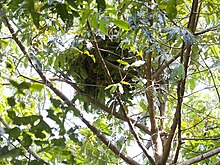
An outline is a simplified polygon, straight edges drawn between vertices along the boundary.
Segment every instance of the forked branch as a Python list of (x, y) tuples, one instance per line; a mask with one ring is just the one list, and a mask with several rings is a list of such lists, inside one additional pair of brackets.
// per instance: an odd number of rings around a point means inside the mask
[(47, 79), (43, 72), (39, 68), (35, 67), (31, 60), (31, 59), (28, 54), (25, 47), (16, 35), (14, 30), (9, 22), (9, 20), (5, 14), (3, 17), (6, 26), (9, 30), (14, 40), (19, 47), (23, 53), (25, 55), (26, 55), (31, 65), (35, 70), (41, 78), (45, 85), (49, 88), (62, 100), (70, 107), (73, 107), (77, 115), (78, 113), (77, 117), (79, 117), (94, 134), (110, 149), (117, 155), (129, 164), (134, 165), (138, 165), (140, 164), (128, 156), (123, 152), (122, 152), (105, 137), (100, 131), (87, 120), (84, 117), (81, 113), (75, 106), (61, 91), (57, 89), (49, 79)]

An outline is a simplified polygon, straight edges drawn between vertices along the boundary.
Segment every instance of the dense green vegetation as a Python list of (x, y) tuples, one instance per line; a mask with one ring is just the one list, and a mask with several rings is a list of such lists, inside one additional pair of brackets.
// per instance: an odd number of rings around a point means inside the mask
[(0, 7), (0, 98), (0, 164), (30, 165), (49, 164), (109, 165), (122, 164), (139, 165), (137, 164), (154, 165), (177, 164), (185, 165), (190, 164), (220, 164), (220, 96), (219, 92), (220, 82), (220, 49), (219, 36), (220, 2), (216, 0), (145, 0), (46, 0), (0, 0)]

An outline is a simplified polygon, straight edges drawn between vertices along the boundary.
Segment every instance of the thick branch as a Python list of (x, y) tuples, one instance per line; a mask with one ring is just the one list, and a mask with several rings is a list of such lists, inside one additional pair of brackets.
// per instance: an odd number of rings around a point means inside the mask
[[(146, 148), (141, 142), (133, 127), (132, 123), (129, 118), (126, 111), (127, 111), (125, 105), (124, 105), (122, 100), (120, 94), (119, 90), (116, 90), (115, 94), (118, 102), (125, 118), (127, 122), (132, 134), (138, 145), (142, 150), (149, 160), (152, 165), (155, 165), (155, 163), (152, 157), (147, 153), (147, 149)], [(90, 24), (88, 20), (87, 23), (87, 24), (90, 31), (92, 35), (94, 41), (93, 44), (95, 48), (97, 54), (96, 55), (100, 62), (104, 71), (105, 75), (106, 76), (109, 83), (114, 84), (114, 82), (112, 78), (109, 70), (106, 65), (105, 61), (102, 56), (97, 43), (95, 35), (93, 32)]]
[[(106, 106), (102, 104), (88, 95), (89, 94), (84, 93), (76, 84), (71, 81), (67, 80), (60, 80), (63, 81), (70, 85), (76, 90), (79, 95), (84, 96), (85, 96), (90, 103), (99, 108), (103, 110), (109, 114), (114, 116), (115, 117), (124, 121), (126, 121), (126, 118), (121, 114), (117, 112), (112, 110)], [(151, 133), (147, 127), (146, 126), (131, 118), (128, 119), (133, 123), (133, 124), (146, 133), (150, 135)]]
[(200, 31), (195, 33), (194, 35), (197, 36), (208, 32), (213, 31), (220, 29), (220, 24), (216, 24), (218, 25), (215, 25), (211, 27)]
[[(145, 77), (147, 81), (146, 86), (146, 93), (148, 104), (148, 109), (150, 117), (151, 131), (152, 135), (153, 147), (155, 154), (155, 160), (156, 164), (161, 161), (163, 153), (163, 148), (162, 141), (160, 136), (156, 118), (155, 119), (156, 113), (156, 107), (154, 101), (154, 88), (153, 81), (155, 77), (157, 79), (162, 72), (163, 72), (165, 68), (160, 71), (158, 75), (153, 78), (152, 71), (152, 51), (146, 55), (146, 68)], [(148, 8), (148, 11), (149, 15), (153, 15), (152, 10), (153, 9)], [(153, 24), (153, 16), (150, 20), (150, 26), (154, 25)], [(153, 44), (150, 40), (149, 42), (149, 47)], [(147, 3), (150, 4), (151, 0)]]
[[(185, 56), (185, 60), (182, 55), (181, 61), (184, 63), (185, 77), (185, 78), (181, 80), (178, 84), (177, 95), (178, 95), (177, 106), (173, 121), (173, 123), (171, 127), (171, 130), (168, 136), (168, 138), (165, 144), (166, 148), (164, 149), (164, 153), (163, 158), (160, 164), (163, 165), (164, 163), (165, 165), (168, 158), (170, 151), (172, 141), (178, 124), (179, 124), (179, 128), (181, 124), (181, 112), (183, 99), (185, 88), (186, 80), (187, 76), (187, 72), (190, 58), (191, 50), (191, 46), (190, 44), (187, 48)], [(196, 16), (195, 12), (197, 11), (198, 5), (198, 0), (193, 0), (190, 16), (189, 20), (188, 27), (192, 32), (194, 34), (196, 27)], [(185, 45), (183, 43), (183, 47), (181, 52), (180, 55), (182, 54), (183, 55)], [(175, 159), (179, 158), (178, 157), (178, 155), (177, 155)], [(177, 152), (179, 152), (178, 150)], [(181, 142), (181, 139), (180, 140)]]
[[(117, 155), (123, 159), (123, 160), (129, 164), (134, 165), (139, 165), (139, 163), (135, 161), (131, 158), (127, 156), (124, 152), (122, 152), (107, 139), (95, 126), (91, 125), (89, 121), (85, 119), (78, 109), (76, 109), (74, 104), (60, 91), (53, 85), (51, 81), (49, 81), (41, 70), (33, 66), (31, 59), (28, 57), (29, 61), (43, 81), (45, 85), (51, 89), (54, 93), (70, 107), (74, 107), (74, 109), (79, 118), (83, 121), (86, 125), (101, 141), (110, 149)], [(12, 35), (13, 38), (17, 44), (20, 48), (24, 55), (28, 56), (28, 53), (27, 52), (24, 46), (18, 38), (14, 32), (14, 30), (10, 24), (8, 18), (5, 16), (3, 16), (4, 19), (7, 27)]]
[(219, 153), (220, 153), (220, 147), (219, 147), (215, 149), (200, 155), (188, 160), (178, 164), (176, 165), (190, 165), (197, 162), (201, 161), (210, 157)]
[[(158, 69), (155, 73), (152, 74), (152, 80), (153, 80), (157, 79), (164, 70), (166, 68), (171, 64), (178, 58), (181, 56), (182, 52), (182, 50), (180, 51), (175, 55), (168, 61), (159, 68)], [(186, 48), (188, 47), (184, 47), (184, 51)]]

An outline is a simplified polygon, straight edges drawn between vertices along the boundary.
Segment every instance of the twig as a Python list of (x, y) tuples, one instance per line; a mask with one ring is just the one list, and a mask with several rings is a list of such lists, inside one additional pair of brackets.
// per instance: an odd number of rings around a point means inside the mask
[[(117, 90), (115, 94), (118, 102), (120, 106), (124, 116), (125, 117), (131, 131), (137, 143), (149, 160), (152, 165), (155, 165), (155, 163), (152, 157), (147, 153), (147, 149), (145, 147), (141, 142), (133, 127), (133, 126), (128, 116), (127, 115), (126, 108), (123, 103), (120, 96), (120, 92)], [(105, 75), (107, 79), (110, 84), (114, 84), (114, 82), (104, 60), (102, 56), (97, 43), (96, 38), (93, 32), (90, 24), (88, 20), (87, 21), (87, 25), (90, 31), (93, 38), (93, 44), (95, 48), (97, 54), (96, 55), (96, 56), (101, 64), (104, 71)]]
[(128, 156), (123, 152), (119, 152), (121, 151), (107, 139), (100, 131), (87, 120), (86, 120), (82, 114), (68, 98), (59, 90), (53, 85), (51, 81), (48, 80), (42, 71), (42, 70), (34, 66), (34, 65), (32, 62), (30, 57), (29, 57), (27, 52), (24, 46), (18, 38), (14, 32), (14, 30), (9, 22), (9, 21), (6, 15), (4, 15), (3, 18), (5, 22), (5, 23), (13, 37), (14, 40), (17, 44), (23, 53), (23, 54), (27, 56), (29, 61), (31, 65), (35, 70), (41, 78), (45, 85), (51, 89), (54, 93), (70, 107), (73, 107), (77, 115), (78, 113), (77, 118), (78, 116), (94, 134), (110, 149), (117, 155), (123, 159), (123, 160), (129, 164), (134, 165), (138, 165), (140, 164)]
[[(167, 161), (170, 151), (172, 141), (178, 124), (179, 124), (179, 131), (181, 131), (181, 112), (183, 100), (183, 96), (184, 96), (186, 80), (187, 76), (187, 72), (190, 58), (191, 50), (191, 46), (190, 44), (187, 48), (184, 60), (182, 55), (181, 61), (185, 62), (184, 63), (185, 76), (180, 82), (178, 85), (177, 93), (178, 97), (177, 105), (175, 115), (174, 113), (173, 123), (171, 127), (171, 130), (168, 136), (168, 138), (165, 144), (166, 148), (165, 147), (163, 157), (161, 163), (161, 164), (165, 164)], [(196, 20), (196, 14), (193, 12), (197, 12), (198, 4), (198, 0), (193, 0), (190, 15), (189, 22), (187, 28), (191, 30), (194, 35), (196, 28), (197, 24)], [(177, 150), (176, 156), (174, 162), (177, 161), (179, 151)], [(180, 55), (184, 53), (185, 47), (183, 42), (183, 48), (180, 54)], [(181, 139), (179, 139), (179, 144), (177, 145), (181, 145)]]
[(199, 162), (210, 157), (219, 153), (220, 153), (220, 147), (217, 148), (210, 151), (200, 155), (188, 160), (181, 163), (175, 165), (190, 165), (194, 163)]
[(203, 30), (199, 32), (197, 32), (193, 35), (197, 36), (208, 32), (218, 30), (220, 28), (220, 24), (216, 24), (218, 25), (215, 25), (209, 28)]
[(207, 68), (211, 76), (215, 90), (216, 90), (216, 94), (217, 94), (219, 102), (220, 104), (220, 96), (216, 83), (212, 72), (207, 64), (201, 54), (199, 54), (203, 62)]
[[(76, 84), (69, 80), (63, 79), (57, 79), (64, 82), (65, 82), (70, 85), (76, 90), (79, 95), (84, 96), (88, 99), (87, 100), (95, 106), (98, 107), (103, 110), (109, 114), (110, 114), (121, 120), (126, 121), (126, 118), (122, 115), (119, 113), (115, 111), (113, 111), (107, 107), (91, 97), (82, 91), (77, 85), (78, 84)], [(146, 133), (150, 135), (151, 133), (148, 128), (144, 125), (143, 125), (135, 120), (131, 118), (129, 118), (129, 119), (133, 124)]]
[(220, 140), (220, 136), (219, 138), (182, 138), (182, 140), (189, 140), (192, 141), (190, 140), (201, 141), (206, 141), (207, 140), (216, 141)]
[[(28, 147), (25, 147), (24, 143), (19, 139), (17, 138), (16, 140), (20, 143), (23, 148), (25, 148), (28, 153), (29, 153), (38, 160), (40, 160), (44, 162), (45, 164), (49, 165), (49, 163), (48, 163), (42, 159), (39, 155)], [(0, 117), (0, 120), (5, 127), (10, 130), (11, 130), (10, 126), (6, 123), (2, 117)]]

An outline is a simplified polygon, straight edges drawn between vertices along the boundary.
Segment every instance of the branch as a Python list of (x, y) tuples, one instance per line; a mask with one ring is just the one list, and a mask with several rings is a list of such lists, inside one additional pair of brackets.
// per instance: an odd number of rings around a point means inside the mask
[[(138, 136), (134, 130), (133, 126), (126, 112), (127, 111), (126, 108), (123, 103), (120, 96), (120, 91), (119, 93), (118, 88), (115, 93), (117, 100), (120, 106), (124, 116), (134, 137), (138, 145), (142, 150), (149, 160), (152, 165), (155, 165), (155, 163), (152, 157), (147, 153), (147, 149), (146, 148), (141, 142)], [(87, 21), (87, 25), (90, 31), (94, 41), (93, 40), (93, 44), (95, 48), (97, 54), (96, 55), (100, 62), (104, 71), (105, 75), (107, 79), (110, 84), (114, 84), (114, 82), (112, 78), (109, 70), (106, 65), (105, 61), (102, 56), (97, 43), (95, 35), (92, 30), (91, 26), (88, 20)]]
[(218, 24), (213, 26), (209, 28), (203, 30), (199, 32), (197, 32), (193, 35), (197, 36), (208, 32), (220, 29), (220, 23)]
[[(39, 155), (28, 147), (25, 147), (24, 143), (19, 139), (17, 138), (16, 140), (20, 143), (23, 148), (25, 148), (28, 153), (29, 153), (38, 160), (44, 161), (43, 162), (47, 165), (49, 165), (49, 163), (48, 163), (42, 159)], [(0, 117), (0, 120), (5, 127), (10, 130), (11, 130), (10, 126), (6, 123), (2, 117)]]
[(216, 83), (212, 72), (209, 67), (200, 53), (199, 54), (201, 58), (208, 70), (211, 76), (213, 83), (215, 89), (218, 97), (219, 102), (220, 104), (220, 96)]
[(95, 126), (91, 125), (89, 121), (85, 119), (83, 115), (81, 113), (69, 99), (60, 91), (53, 85), (51, 81), (48, 80), (42, 71), (38, 68), (34, 67), (34, 66), (24, 46), (18, 38), (14, 32), (14, 30), (9, 22), (9, 21), (6, 15), (4, 15), (3, 18), (5, 22), (6, 26), (9, 30), (14, 40), (17, 44), (23, 53), (23, 54), (27, 56), (30, 63), (35, 70), (41, 78), (46, 86), (48, 87), (62, 100), (70, 107), (74, 107), (74, 111), (79, 115), (76, 116), (84, 122), (84, 123), (103, 143), (117, 155), (129, 164), (134, 165), (138, 165), (140, 164), (128, 156), (123, 152), (122, 152), (105, 137)]
[[(163, 164), (166, 164), (170, 152), (171, 146), (172, 141), (178, 124), (179, 126), (179, 136), (181, 136), (181, 113), (182, 106), (184, 93), (185, 91), (185, 86), (187, 77), (187, 73), (191, 52), (191, 45), (188, 46), (186, 51), (185, 58), (183, 57), (183, 53), (185, 50), (185, 45), (183, 42), (182, 50), (180, 54), (181, 56), (182, 54), (181, 60), (184, 64), (185, 77), (179, 81), (178, 86), (177, 93), (178, 97), (176, 111), (173, 119), (173, 123), (171, 127), (171, 130), (168, 136), (168, 138), (165, 144), (166, 148), (164, 150), (164, 154), (161, 162), (159, 163)], [(198, 0), (193, 0), (191, 10), (189, 21), (187, 28), (191, 30), (193, 34), (194, 34), (197, 25), (197, 21), (195, 12), (197, 12), (198, 4)], [(179, 151), (177, 148), (177, 152), (174, 161), (177, 161)], [(178, 144), (180, 148), (181, 142), (181, 137), (179, 137), (179, 142)]]
[(175, 165), (190, 165), (197, 162), (201, 161), (210, 157), (219, 153), (220, 153), (220, 147), (217, 148), (210, 151), (200, 155), (188, 160), (181, 163)]
[(190, 140), (201, 141), (199, 140), (204, 141), (211, 140), (212, 141), (216, 141), (220, 140), (220, 136), (219, 138), (210, 137), (208, 138), (182, 138), (182, 140)]
[(161, 160), (163, 152), (162, 141), (159, 134), (159, 130), (157, 124), (156, 117), (155, 119), (156, 113), (156, 109), (154, 103), (153, 94), (154, 86), (153, 88), (152, 78), (151, 73), (152, 75), (151, 69), (152, 69), (151, 65), (152, 61), (152, 52), (151, 52), (147, 54), (146, 69), (146, 73), (145, 75), (147, 80), (146, 89), (147, 87), (146, 94), (148, 102), (148, 108), (150, 117), (151, 129), (152, 138), (154, 146), (155, 154), (155, 161), (158, 162)]
[[(109, 114), (113, 115), (115, 117), (124, 121), (126, 121), (126, 118), (121, 114), (117, 112), (112, 110), (106, 106), (102, 104), (88, 95), (88, 94), (85, 93), (77, 86), (78, 85), (69, 80), (63, 79), (65, 80), (60, 80), (63, 81), (70, 85), (76, 90), (79, 95), (84, 96), (85, 96), (90, 103), (99, 108), (103, 110)], [(133, 119), (129, 117), (129, 119), (133, 124), (146, 133), (150, 135), (151, 133), (148, 128), (144, 125)]]
[[(163, 65), (161, 66), (160, 67), (156, 72), (152, 74), (152, 80), (157, 79), (164, 70), (166, 68), (172, 63), (179, 57), (181, 56), (182, 52), (182, 50), (180, 51), (175, 55), (168, 61)], [(187, 47), (184, 47), (184, 49), (185, 51)]]

